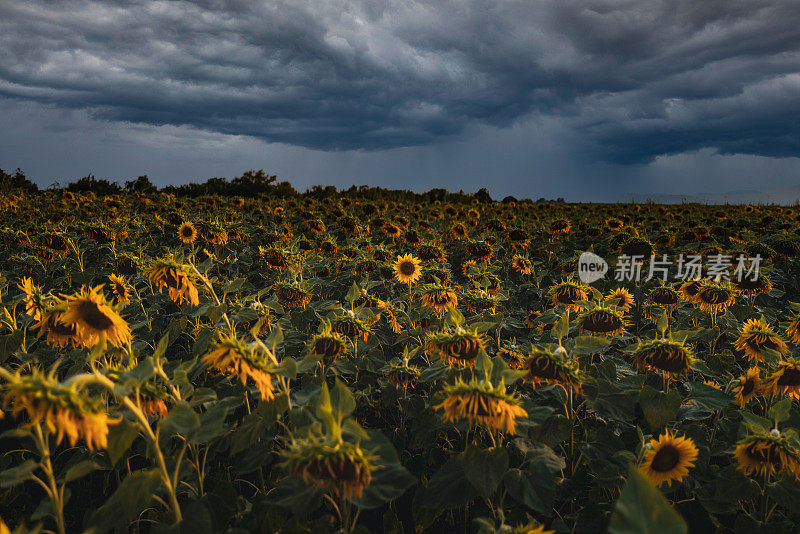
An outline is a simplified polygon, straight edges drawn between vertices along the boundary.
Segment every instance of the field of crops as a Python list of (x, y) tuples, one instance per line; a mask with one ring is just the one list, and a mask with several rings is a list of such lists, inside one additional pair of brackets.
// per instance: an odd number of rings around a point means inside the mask
[[(467, 195), (415, 195), (379, 190), (243, 197), (73, 193), (58, 190), (5, 194), (0, 205), (0, 532), (317, 532), (643, 533), (800, 531), (800, 416), (799, 303), (800, 210), (787, 207), (627, 204), (607, 205), (487, 201)], [(578, 277), (578, 258), (588, 250), (610, 263), (605, 278), (586, 284)]]

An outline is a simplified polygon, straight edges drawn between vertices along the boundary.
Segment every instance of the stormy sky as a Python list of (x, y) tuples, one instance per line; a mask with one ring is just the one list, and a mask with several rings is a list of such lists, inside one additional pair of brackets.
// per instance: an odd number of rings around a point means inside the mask
[(90, 174), (123, 181), (147, 173), (159, 185), (241, 174), (243, 170), (263, 168), (303, 190), (317, 183), (346, 187), (355, 183), (424, 191), (434, 187), (471, 191), (487, 186), (495, 197), (564, 197), (570, 200), (623, 200), (645, 196), (794, 201), (800, 194), (800, 8), (798, 0), (462, 0), (427, 2), (400, 0), (326, 0), (76, 1), (0, 0), (0, 169), (21, 168), (41, 186)]

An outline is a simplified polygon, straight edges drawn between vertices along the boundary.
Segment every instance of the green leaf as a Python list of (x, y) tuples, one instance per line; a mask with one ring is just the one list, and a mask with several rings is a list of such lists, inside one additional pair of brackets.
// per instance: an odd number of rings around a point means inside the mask
[(264, 502), (284, 508), (288, 508), (296, 515), (310, 516), (322, 503), (324, 492), (321, 488), (314, 486), (307, 486), (299, 479), (292, 477), (287, 477), (280, 480), (267, 494)]
[(186, 401), (178, 401), (169, 412), (166, 417), (159, 422), (162, 437), (169, 437), (173, 435), (178, 434), (184, 437), (189, 437), (200, 425), (200, 420), (198, 415)]
[(792, 397), (788, 397), (783, 399), (775, 404), (769, 409), (768, 414), (770, 417), (776, 424), (787, 420), (789, 417), (792, 404)]
[(447, 311), (445, 318), (445, 325), (457, 326), (462, 324), (465, 320), (464, 316), (456, 307), (450, 306)]
[(91, 460), (84, 460), (70, 467), (66, 472), (63, 478), (63, 482), (69, 482), (81, 478), (98, 469), (102, 469), (102, 466), (96, 462)]
[(560, 340), (567, 336), (569, 329), (569, 310), (567, 309), (555, 325), (552, 330), (552, 334), (554, 338)]
[(223, 288), (223, 294), (233, 293), (240, 290), (242, 286), (245, 281), (245, 278), (237, 278), (226, 284)]
[(449, 459), (433, 476), (430, 480), (419, 506), (423, 508), (446, 509), (454, 509), (463, 507), (476, 497), (477, 493), (466, 477), (460, 456), (456, 456)]
[(598, 336), (580, 336), (574, 339), (575, 343), (572, 351), (577, 354), (592, 354), (601, 352), (605, 348), (609, 346), (610, 342), (607, 338)]
[(90, 527), (94, 527), (96, 533), (103, 533), (112, 530), (125, 531), (129, 523), (150, 503), (155, 492), (162, 483), (159, 474), (155, 469), (146, 471), (136, 471), (126, 477), (105, 504), (91, 514), (88, 522)]
[(658, 320), (656, 326), (659, 335), (663, 337), (669, 325), (669, 319), (666, 310), (664, 310)]
[(201, 444), (209, 442), (215, 438), (224, 434), (227, 430), (225, 424), (225, 420), (227, 413), (227, 407), (220, 404), (216, 404), (210, 408), (199, 416), (199, 426), (191, 437), (191, 442), (195, 444)]
[(464, 472), (467, 479), (483, 498), (490, 498), (494, 493), (508, 467), (509, 460), (507, 450), (502, 448), (481, 449), (471, 444), (463, 454), (463, 460)]
[(771, 424), (770, 420), (742, 410), (740, 413), (742, 417), (742, 423), (749, 429), (754, 432), (767, 432), (770, 430)]
[(352, 393), (342, 382), (337, 379), (333, 388), (330, 393), (330, 401), (334, 412), (338, 417), (340, 421), (351, 414), (356, 409), (356, 403)]
[(272, 329), (269, 334), (265, 340), (265, 344), (269, 347), (274, 351), (275, 347), (284, 341), (284, 335), (280, 325), (276, 324)]
[(650, 484), (636, 468), (632, 467), (629, 474), (628, 479), (615, 505), (608, 530), (608, 534), (688, 534), (688, 528), (682, 517), (675, 511), (657, 488)]
[(15, 467), (0, 472), (0, 488), (5, 488), (17, 485), (25, 481), (35, 471), (38, 466), (37, 462), (33, 460), (26, 460), (25, 462)]
[(646, 384), (641, 391), (639, 401), (645, 417), (652, 430), (660, 429), (675, 418), (681, 406), (681, 396), (674, 390), (666, 394), (656, 390)]
[(403, 495), (407, 489), (415, 485), (417, 481), (402, 465), (396, 464), (383, 467), (375, 471), (369, 484), (360, 498), (350, 500), (360, 508), (369, 509), (377, 508)]
[(107, 441), (108, 445), (106, 450), (113, 467), (119, 461), (135, 440), (140, 432), (138, 426), (134, 423), (123, 418), (118, 424), (110, 426)]

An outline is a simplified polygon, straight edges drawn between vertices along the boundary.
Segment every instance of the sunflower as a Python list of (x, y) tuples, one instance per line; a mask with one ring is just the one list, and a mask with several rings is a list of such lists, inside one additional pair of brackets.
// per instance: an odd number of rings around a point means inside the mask
[(258, 258), (260, 263), (271, 269), (284, 270), (290, 267), (290, 263), (289, 255), (283, 251), (273, 247), (265, 248), (259, 245), (258, 250)]
[(520, 274), (525, 275), (531, 275), (533, 272), (533, 266), (530, 260), (520, 254), (514, 254), (512, 261), (512, 266), (514, 270)]
[(740, 408), (744, 409), (745, 405), (757, 395), (761, 393), (763, 386), (760, 377), (759, 369), (755, 366), (747, 370), (745, 374), (739, 377), (738, 382), (733, 389), (734, 397), (734, 401)]
[(787, 437), (776, 432), (759, 432), (750, 435), (738, 442), (733, 454), (738, 464), (738, 468), (746, 475), (771, 475), (786, 472), (791, 473), (796, 478), (800, 478), (800, 456)]
[(699, 302), (697, 295), (701, 288), (702, 280), (690, 280), (682, 283), (680, 287), (680, 291), (684, 299), (690, 302)]
[(178, 228), (178, 236), (183, 243), (193, 243), (197, 239), (198, 233), (196, 228), (192, 222), (188, 221), (183, 221)]
[(342, 334), (330, 331), (329, 328), (325, 328), (322, 332), (314, 336), (309, 343), (309, 349), (314, 355), (320, 357), (324, 365), (328, 366), (332, 364), (339, 355), (347, 350), (347, 340)]
[(691, 438), (683, 436), (679, 437), (667, 431), (660, 435), (658, 440), (651, 439), (639, 468), (640, 472), (654, 485), (659, 486), (665, 482), (671, 485), (673, 481), (680, 481), (688, 475), (689, 468), (693, 467), (698, 455), (698, 450)]
[(588, 300), (587, 286), (580, 283), (565, 281), (556, 285), (550, 290), (553, 306), (565, 305), (567, 309), (578, 311), (582, 308), (575, 302)]
[(778, 368), (775, 372), (771, 374), (765, 384), (764, 391), (773, 396), (783, 396), (787, 395), (796, 399), (800, 399), (800, 362), (794, 361), (787, 361), (781, 360), (778, 364)]
[(550, 224), (548, 228), (550, 234), (554, 235), (561, 234), (566, 234), (570, 232), (571, 228), (571, 224), (569, 220), (565, 219), (557, 219)]
[(554, 530), (545, 530), (544, 525), (533, 526), (533, 523), (528, 523), (530, 524), (519, 525), (513, 529), (513, 534), (554, 534), (557, 532)]
[(45, 297), (40, 287), (36, 286), (30, 278), (25, 277), (17, 287), (25, 293), (23, 301), (25, 305), (25, 313), (31, 317), (35, 321), (40, 321), (42, 318), (42, 311), (46, 308)]
[(397, 389), (407, 390), (409, 387), (413, 388), (421, 373), (419, 369), (415, 366), (409, 365), (406, 360), (402, 363), (396, 362), (390, 362), (383, 370), (384, 374), (392, 385)]
[(465, 250), (470, 259), (476, 262), (485, 262), (491, 259), (494, 253), (494, 252), (490, 244), (485, 241), (476, 241), (465, 244)]
[(610, 304), (614, 304), (625, 312), (629, 311), (635, 302), (633, 295), (625, 288), (620, 287), (615, 289), (606, 296), (603, 303)]
[(690, 348), (681, 342), (665, 339), (655, 339), (639, 345), (633, 356), (633, 365), (642, 372), (653, 371), (666, 378), (670, 378), (686, 374), (691, 367), (695, 359)]
[(435, 333), (429, 333), (426, 343), (426, 349), (429, 354), (438, 354), (446, 363), (452, 367), (453, 365), (472, 368), (475, 360), (480, 351), (484, 348), (483, 341), (477, 331), (468, 331), (459, 326), (454, 332), (450, 333), (445, 332)]
[(203, 364), (232, 379), (237, 377), (244, 387), (248, 378), (252, 379), (260, 393), (262, 400), (268, 401), (274, 398), (272, 382), (273, 368), (270, 363), (268, 354), (263, 350), (247, 345), (237, 338), (234, 333), (229, 336), (222, 335), (217, 343), (213, 345), (211, 351), (202, 358)]
[(751, 319), (747, 320), (741, 330), (739, 337), (734, 343), (734, 347), (738, 350), (744, 351), (746, 357), (751, 361), (759, 362), (764, 361), (763, 350), (768, 349), (777, 352), (783, 357), (789, 352), (789, 348), (776, 332), (773, 330), (762, 316), (759, 320)]
[(736, 292), (729, 282), (704, 280), (701, 284), (695, 298), (701, 310), (714, 314), (721, 312), (725, 312), (729, 306), (735, 302)]
[(771, 292), (773, 288), (772, 284), (768, 278), (762, 275), (754, 280), (746, 278), (734, 281), (734, 285), (739, 292), (748, 296), (755, 296), (761, 294), (767, 294)]
[(515, 397), (506, 393), (505, 385), (501, 382), (497, 387), (493, 387), (487, 380), (479, 382), (473, 378), (468, 384), (459, 379), (452, 385), (445, 386), (444, 390), (447, 396), (444, 401), (433, 408), (444, 411), (442, 416), (445, 421), (455, 423), (463, 419), (468, 419), (470, 427), (481, 425), (493, 430), (502, 431), (509, 434), (514, 434), (516, 430), (516, 418), (521, 417), (527, 417), (527, 412), (520, 406), (521, 402)]
[(467, 231), (465, 227), (462, 223), (455, 223), (451, 226), (450, 233), (455, 239), (460, 240), (465, 239), (467, 235)]
[(397, 259), (393, 265), (396, 280), (406, 283), (413, 283), (422, 275), (421, 261), (411, 254), (407, 254), (404, 256), (397, 255)]
[(306, 289), (299, 285), (284, 283), (276, 283), (273, 287), (276, 296), (281, 305), (287, 308), (305, 307), (311, 302), (311, 295)]
[(655, 305), (666, 309), (673, 310), (680, 306), (681, 294), (669, 286), (660, 286), (653, 289), (648, 295), (646, 299), (646, 303)]
[(563, 352), (554, 352), (533, 348), (522, 364), (521, 369), (528, 371), (523, 380), (531, 383), (535, 388), (540, 384), (548, 385), (557, 384), (576, 393), (581, 393), (583, 381), (582, 375), (576, 363), (568, 361)]
[(787, 328), (786, 333), (792, 343), (796, 345), (800, 345), (800, 315), (793, 315), (792, 319)]
[(199, 305), (199, 298), (198, 291), (189, 275), (181, 265), (171, 260), (159, 260), (154, 265), (148, 274), (148, 281), (160, 291), (167, 288), (170, 299), (179, 304), (185, 302), (195, 306)]
[(5, 386), (4, 406), (13, 405), (11, 412), (14, 417), (25, 410), (32, 425), (43, 423), (51, 433), (56, 435), (56, 444), (60, 444), (65, 435), (72, 447), (80, 439), (84, 439), (89, 450), (107, 448), (108, 426), (117, 423), (120, 419), (111, 419), (104, 410), (102, 399), (91, 397), (84, 392), (77, 390), (75, 386), (59, 383), (54, 375), (46, 375), (34, 367), (30, 375), (13, 375), (10, 381)]
[(44, 336), (48, 343), (54, 347), (63, 348), (76, 343), (75, 336), (77, 331), (75, 325), (67, 324), (63, 322), (61, 318), (66, 309), (66, 303), (63, 301), (57, 301), (50, 306), (43, 314), (41, 319), (34, 326), (37, 330), (38, 337)]
[(449, 287), (437, 284), (427, 286), (420, 291), (419, 296), (424, 306), (433, 310), (438, 314), (442, 314), (450, 307), (458, 307), (458, 302), (457, 295)]
[(596, 336), (615, 337), (623, 334), (626, 323), (621, 312), (619, 312), (609, 307), (599, 307), (586, 311), (578, 317), (579, 334), (587, 333), (592, 336)]
[(335, 497), (356, 498), (361, 497), (364, 489), (370, 485), (373, 471), (378, 468), (374, 463), (376, 458), (372, 453), (361, 448), (358, 444), (317, 436), (310, 436), (302, 439), (293, 438), (288, 447), (281, 452), (281, 456), (285, 459), (284, 464), (292, 476), (302, 478), (305, 484), (317, 486), (327, 490)]
[(114, 270), (120, 275), (132, 278), (136, 277), (140, 274), (139, 264), (136, 258), (127, 255), (123, 255), (116, 258), (114, 262)]
[(74, 340), (85, 347), (93, 347), (104, 337), (112, 346), (120, 347), (131, 342), (132, 338), (129, 326), (117, 313), (101, 292), (103, 285), (89, 289), (83, 288), (76, 294), (71, 296), (64, 296), (66, 309), (60, 316), (60, 322), (75, 329)]
[(496, 353), (505, 360), (511, 368), (518, 369), (523, 366), (527, 356), (522, 349), (513, 342), (502, 346)]
[(112, 273), (108, 277), (108, 281), (105, 285), (115, 305), (124, 306), (130, 302), (130, 295), (129, 286), (124, 277)]
[(370, 327), (367, 323), (356, 317), (352, 311), (348, 310), (347, 314), (343, 316), (335, 318), (331, 324), (331, 331), (338, 333), (351, 339), (361, 338), (365, 343), (371, 331)]

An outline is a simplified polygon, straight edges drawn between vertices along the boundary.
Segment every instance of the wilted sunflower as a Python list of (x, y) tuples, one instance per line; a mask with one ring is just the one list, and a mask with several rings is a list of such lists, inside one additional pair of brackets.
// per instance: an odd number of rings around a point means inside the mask
[(679, 437), (672, 434), (668, 431), (660, 435), (658, 440), (651, 439), (639, 468), (640, 472), (654, 485), (659, 486), (665, 482), (671, 485), (673, 481), (680, 481), (688, 475), (689, 468), (693, 467), (698, 455), (698, 450), (692, 439), (684, 436)]
[(734, 347), (738, 350), (744, 351), (746, 357), (751, 361), (759, 362), (764, 361), (763, 350), (768, 349), (777, 352), (784, 357), (789, 351), (788, 347), (778, 334), (773, 330), (763, 316), (757, 320), (753, 319), (747, 320), (741, 330), (739, 337), (734, 343)]
[(587, 310), (578, 317), (578, 321), (579, 333), (583, 334), (587, 333), (593, 336), (599, 336), (614, 337), (623, 335), (626, 324), (622, 313), (615, 310), (610, 307), (598, 307), (591, 310)]
[(791, 320), (788, 326), (786, 331), (787, 335), (792, 343), (796, 345), (800, 345), (800, 315), (794, 315)]
[(800, 457), (797, 450), (791, 444), (788, 437), (777, 432), (757, 432), (746, 437), (738, 442), (733, 454), (738, 464), (738, 468), (746, 475), (771, 475), (787, 472), (800, 479)]
[(753, 367), (747, 370), (745, 374), (739, 377), (738, 382), (732, 391), (734, 394), (734, 402), (743, 410), (746, 404), (762, 391), (762, 384), (758, 367)]
[(119, 274), (131, 278), (137, 277), (140, 271), (137, 259), (131, 256), (123, 255), (116, 258), (114, 262), (114, 269)]
[(420, 292), (419, 296), (424, 306), (433, 310), (438, 314), (446, 312), (449, 307), (458, 307), (458, 301), (457, 296), (450, 287), (437, 284), (425, 286)]
[(232, 379), (238, 378), (244, 387), (249, 377), (254, 382), (260, 393), (262, 400), (268, 401), (274, 398), (272, 379), (274, 371), (268, 355), (264, 350), (247, 345), (234, 335), (221, 335), (219, 341), (214, 344), (210, 352), (204, 356), (202, 360), (205, 365)]
[(476, 262), (484, 262), (489, 260), (493, 256), (494, 252), (490, 244), (484, 241), (475, 241), (466, 244), (465, 248), (466, 252), (470, 259)]
[(280, 270), (286, 270), (290, 265), (290, 260), (288, 254), (274, 247), (265, 248), (259, 245), (258, 250), (258, 258), (261, 264), (265, 265), (268, 268)]
[(653, 371), (667, 379), (686, 374), (694, 362), (694, 357), (690, 348), (682, 342), (666, 339), (655, 339), (640, 345), (633, 355), (633, 365), (642, 372)]
[(35, 285), (30, 278), (24, 277), (18, 287), (19, 287), (26, 295), (23, 301), (25, 305), (25, 313), (31, 317), (35, 321), (40, 321), (42, 318), (42, 314), (46, 307), (45, 298), (41, 288)]
[(371, 332), (369, 324), (357, 317), (352, 311), (348, 310), (346, 314), (342, 316), (334, 318), (331, 323), (331, 330), (353, 340), (359, 338), (366, 342)]
[(44, 336), (50, 345), (60, 348), (65, 348), (71, 343), (76, 344), (75, 336), (77, 331), (75, 325), (64, 323), (61, 318), (67, 308), (65, 301), (56, 301), (50, 305), (46, 311), (42, 314), (42, 319), (33, 326), (37, 329), (38, 338)]
[(287, 308), (293, 308), (307, 306), (311, 301), (311, 295), (304, 287), (295, 284), (281, 283), (276, 283), (273, 287), (275, 294), (281, 305)]
[(635, 302), (633, 295), (625, 288), (620, 287), (615, 289), (606, 296), (603, 303), (613, 304), (620, 308), (625, 312), (629, 311)]
[(513, 342), (503, 345), (497, 352), (497, 354), (502, 357), (511, 368), (518, 369), (524, 365), (527, 356), (520, 347), (519, 347)]
[(60, 443), (66, 435), (71, 446), (75, 445), (79, 439), (84, 439), (89, 450), (105, 449), (107, 445), (108, 425), (120, 422), (110, 418), (103, 408), (103, 401), (97, 398), (93, 398), (71, 386), (59, 383), (54, 375), (47, 375), (35, 368), (30, 375), (15, 374), (5, 386), (4, 406), (13, 405), (11, 412), (15, 416), (25, 410), (32, 426), (43, 422), (51, 433), (56, 435), (56, 444)]
[(455, 239), (460, 240), (465, 239), (467, 235), (467, 231), (465, 227), (462, 223), (455, 223), (451, 226), (450, 233)]
[(321, 358), (324, 365), (329, 366), (334, 362), (337, 357), (347, 349), (347, 340), (342, 334), (330, 331), (329, 328), (324, 328), (323, 331), (313, 337), (309, 343), (309, 349), (315, 355)]
[(411, 283), (417, 280), (422, 275), (421, 261), (410, 253), (403, 256), (398, 255), (397, 259), (393, 265), (396, 280), (406, 283)]
[(197, 230), (192, 222), (188, 221), (183, 221), (180, 225), (178, 229), (178, 236), (183, 243), (193, 243), (197, 238), (198, 234)]
[(413, 388), (420, 375), (420, 371), (418, 367), (409, 365), (407, 361), (401, 361), (397, 360), (391, 362), (384, 367), (383, 372), (391, 384), (397, 389), (407, 390), (410, 386)]
[(748, 296), (755, 296), (763, 293), (767, 294), (771, 292), (773, 288), (769, 279), (766, 276), (762, 275), (754, 280), (743, 277), (741, 280), (734, 280), (734, 285), (741, 294)]
[(682, 283), (680, 287), (680, 291), (686, 301), (698, 303), (699, 302), (698, 295), (702, 285), (702, 280), (690, 280)]
[(60, 316), (60, 322), (75, 329), (74, 339), (78, 343), (90, 348), (104, 338), (113, 346), (120, 347), (131, 342), (131, 334), (129, 326), (117, 313), (101, 292), (103, 285), (88, 289), (83, 287), (77, 294), (70, 296), (64, 296), (66, 309)]
[(568, 281), (564, 281), (556, 285), (550, 290), (553, 306), (563, 305), (572, 310), (577, 311), (582, 308), (575, 302), (588, 300), (587, 286), (580, 283)]
[(470, 331), (466, 330), (461, 327), (457, 327), (455, 331), (451, 333), (446, 332), (434, 333), (429, 333), (426, 342), (426, 349), (429, 354), (438, 354), (449, 366), (473, 367), (475, 359), (484, 346), (481, 336), (475, 331)]
[(540, 384), (548, 385), (559, 384), (566, 390), (581, 393), (583, 378), (577, 364), (567, 360), (565, 353), (533, 348), (520, 368), (527, 371), (524, 380), (531, 383), (535, 387)]
[(549, 232), (553, 235), (562, 234), (566, 234), (570, 232), (571, 228), (571, 224), (569, 220), (565, 219), (557, 219), (550, 224), (548, 228)]
[[(168, 412), (165, 400), (167, 396), (162, 386), (151, 381), (146, 381), (137, 387), (136, 396), (139, 406), (144, 414), (149, 417), (162, 418), (166, 416)], [(135, 368), (135, 359), (128, 365), (108, 359), (104, 361), (102, 372), (105, 376), (114, 382), (118, 382), (121, 376), (126, 372)]]
[(113, 274), (108, 275), (108, 281), (105, 286), (109, 294), (110, 294), (115, 305), (126, 306), (130, 301), (130, 295), (129, 286), (124, 277)]
[(669, 286), (660, 286), (653, 289), (647, 296), (646, 302), (666, 309), (673, 310), (680, 306), (681, 294)]
[(456, 423), (463, 419), (468, 419), (470, 427), (479, 425), (483, 425), (491, 430), (503, 431), (509, 434), (514, 434), (516, 430), (516, 418), (521, 417), (527, 417), (527, 413), (520, 405), (520, 401), (512, 395), (507, 394), (505, 386), (502, 382), (495, 388), (487, 379), (480, 382), (473, 378), (469, 383), (464, 382), (458, 378), (455, 384), (445, 386), (444, 390), (447, 396), (443, 402), (433, 407), (444, 412), (442, 416), (445, 421)]
[(514, 270), (523, 275), (531, 275), (533, 272), (533, 266), (529, 259), (525, 257), (520, 254), (514, 254), (512, 261), (512, 266)]
[(171, 260), (157, 260), (148, 274), (148, 279), (151, 284), (157, 288), (160, 293), (162, 289), (167, 289), (171, 300), (179, 304), (185, 302), (195, 306), (199, 305), (199, 298), (198, 291), (188, 273), (184, 270), (183, 266)]
[(796, 399), (800, 399), (800, 362), (794, 361), (787, 361), (781, 360), (778, 364), (778, 369), (770, 375), (769, 379), (766, 381), (764, 389), (766, 394), (776, 397), (789, 396)]
[(721, 281), (717, 282), (708, 280), (704, 280), (700, 285), (699, 289), (694, 300), (699, 304), (700, 309), (712, 314), (716, 314), (720, 312), (724, 312), (735, 302), (736, 292), (732, 285), (728, 282)]
[(365, 488), (371, 483), (372, 473), (377, 467), (374, 463), (376, 459), (375, 455), (363, 449), (357, 444), (339, 440), (331, 440), (324, 437), (311, 436), (301, 439), (293, 438), (288, 447), (280, 453), (285, 460), (284, 465), (288, 467), (290, 474), (295, 477), (299, 477), (308, 485), (314, 485), (327, 490), (335, 497), (356, 498), (361, 497)]

